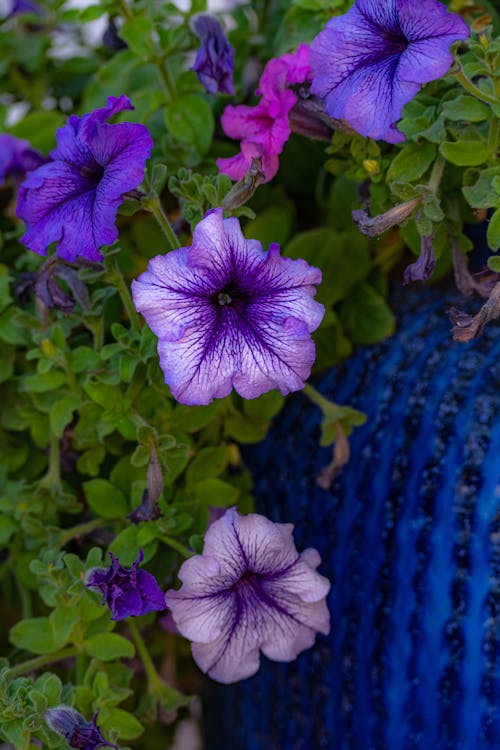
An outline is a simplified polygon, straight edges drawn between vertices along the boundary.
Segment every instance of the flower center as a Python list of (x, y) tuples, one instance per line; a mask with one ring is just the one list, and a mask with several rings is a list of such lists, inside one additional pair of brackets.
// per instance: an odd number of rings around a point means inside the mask
[(212, 302), (216, 305), (217, 309), (222, 310), (227, 307), (231, 307), (241, 313), (245, 308), (249, 301), (249, 295), (237, 287), (237, 283), (230, 281), (223, 288), (212, 295)]
[(102, 178), (104, 174), (104, 167), (95, 162), (81, 166), (79, 171), (81, 176), (92, 181), (98, 184)]
[(409, 41), (403, 36), (402, 31), (400, 34), (396, 32), (387, 30), (381, 31), (381, 35), (386, 41), (390, 50), (390, 54), (400, 54), (404, 52), (409, 45)]
[(250, 570), (246, 570), (240, 577), (232, 586), (233, 590), (237, 591), (247, 587), (248, 586), (254, 586), (258, 581), (259, 575)]

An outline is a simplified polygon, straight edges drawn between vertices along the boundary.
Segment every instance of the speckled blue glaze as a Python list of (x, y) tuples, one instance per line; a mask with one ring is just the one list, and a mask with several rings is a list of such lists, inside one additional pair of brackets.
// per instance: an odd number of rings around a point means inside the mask
[(500, 328), (491, 325), (481, 340), (463, 346), (452, 342), (446, 310), (458, 300), (444, 300), (441, 291), (418, 291), (401, 296), (398, 334), (377, 347), (361, 349), (343, 366), (325, 375), (316, 387), (336, 402), (350, 404), (368, 414), (368, 422), (351, 436), (351, 462), (327, 493), (315, 483), (319, 470), (331, 460), (331, 450), (318, 448), (320, 411), (301, 395), (294, 396), (263, 444), (245, 451), (254, 476), (258, 510), (276, 521), (296, 523), (297, 548), (316, 547), (324, 559), (320, 571), (331, 578), (332, 633), (290, 665), (276, 664), (264, 659), (258, 675), (233, 687), (206, 685), (207, 740), (209, 750), (494, 750), (500, 749)]

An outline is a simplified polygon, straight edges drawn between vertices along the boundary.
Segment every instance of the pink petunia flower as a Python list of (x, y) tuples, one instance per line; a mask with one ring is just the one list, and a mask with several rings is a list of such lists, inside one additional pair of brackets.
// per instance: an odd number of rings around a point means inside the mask
[(228, 174), (234, 180), (241, 180), (250, 168), (252, 157), (261, 157), (265, 181), (271, 180), (277, 172), (279, 167), (278, 157), (290, 135), (291, 130), (288, 119), (289, 112), (297, 102), (297, 95), (288, 87), (311, 79), (311, 70), (308, 63), (309, 49), (306, 44), (301, 44), (296, 53), (272, 59), (267, 63), (259, 82), (259, 87), (256, 93), (262, 96), (261, 101), (254, 107), (243, 105), (226, 107), (221, 119), (223, 130), (229, 137), (241, 140), (241, 152), (234, 157), (217, 159), (217, 165), (222, 173)]
[(228, 684), (250, 677), (259, 670), (261, 652), (274, 661), (290, 662), (314, 643), (317, 632), (329, 634), (331, 618), (325, 601), (331, 584), (315, 570), (321, 561), (316, 549), (308, 549), (300, 554), (296, 550), (292, 535), (294, 525), (275, 523), (259, 514), (239, 515), (235, 509), (229, 509), (221, 519), (211, 524), (205, 535), (203, 554), (192, 557), (182, 564), (179, 576), (183, 584), (179, 591), (167, 591), (166, 600), (180, 633), (191, 640), (193, 657), (201, 669), (215, 680)]

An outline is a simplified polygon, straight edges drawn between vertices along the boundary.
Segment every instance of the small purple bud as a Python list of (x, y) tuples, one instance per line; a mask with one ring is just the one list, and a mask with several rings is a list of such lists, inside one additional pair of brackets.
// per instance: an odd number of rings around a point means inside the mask
[(105, 740), (96, 724), (97, 714), (95, 714), (91, 722), (87, 722), (83, 716), (73, 708), (62, 705), (49, 709), (45, 712), (44, 717), (47, 724), (52, 730), (65, 738), (68, 745), (73, 748), (78, 748), (81, 750), (93, 750), (105, 746), (118, 748), (118, 746)]
[(146, 521), (157, 520), (160, 516), (160, 510), (157, 503), (151, 501), (150, 495), (147, 488), (145, 489), (142, 496), (141, 504), (134, 509), (128, 516), (128, 519), (133, 523), (137, 524)]
[(434, 270), (436, 263), (433, 244), (433, 235), (421, 236), (421, 252), (417, 261), (409, 265), (404, 272), (403, 282), (405, 285), (417, 281), (425, 281), (430, 278)]
[(130, 568), (126, 568), (121, 565), (118, 558), (109, 552), (112, 563), (107, 569), (96, 568), (91, 570), (87, 573), (85, 584), (88, 588), (98, 588), (102, 594), (102, 603), (107, 604), (112, 614), (112, 620), (121, 620), (131, 616), (139, 616), (152, 611), (162, 611), (166, 608), (164, 595), (153, 575), (148, 572), (137, 568), (144, 558), (142, 549), (140, 549), (136, 560)]
[(200, 81), (208, 93), (215, 95), (217, 91), (231, 95), (235, 94), (233, 79), (234, 57), (233, 49), (226, 37), (218, 20), (213, 16), (206, 14), (196, 16), (193, 24), (194, 30), (203, 44), (198, 51), (192, 70), (196, 72)]

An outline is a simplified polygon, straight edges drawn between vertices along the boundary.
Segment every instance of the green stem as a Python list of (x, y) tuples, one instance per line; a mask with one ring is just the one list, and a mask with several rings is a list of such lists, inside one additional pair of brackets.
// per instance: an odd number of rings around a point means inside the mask
[(162, 207), (158, 196), (156, 196), (144, 204), (146, 209), (152, 213), (168, 241), (170, 250), (174, 250), (180, 247), (179, 241)]
[(428, 185), (435, 195), (439, 187), (443, 174), (445, 166), (445, 159), (439, 154), (434, 163), (429, 180)]
[(94, 530), (105, 526), (109, 523), (109, 519), (100, 518), (85, 522), (70, 528), (61, 533), (59, 537), (59, 546), (62, 547), (74, 538), (86, 535)]
[(121, 299), (126, 310), (131, 323), (134, 328), (139, 329), (140, 327), (140, 319), (134, 306), (130, 292), (116, 260), (114, 260), (111, 266), (110, 274), (118, 289)]
[(154, 63), (156, 66), (160, 77), (160, 81), (163, 87), (168, 103), (175, 101), (177, 95), (176, 92), (176, 87), (169, 68), (168, 61), (159, 57), (154, 59)]
[(495, 155), (498, 148), (500, 137), (500, 119), (494, 116), (491, 121), (489, 130), (488, 139), (488, 145), (492, 156), (496, 156)]
[(133, 618), (129, 617), (127, 621), (131, 634), (147, 675), (150, 688), (154, 691), (154, 688), (163, 682), (157, 672), (149, 652), (145, 644), (141, 634), (135, 623)]
[(120, 7), (122, 14), (127, 21), (133, 21), (133, 15), (126, 3), (126, 0), (118, 0), (118, 4)]
[(49, 468), (45, 478), (45, 483), (52, 486), (60, 485), (60, 467), (59, 438), (58, 436), (52, 434), (50, 438)]
[(310, 384), (306, 383), (302, 391), (307, 395), (309, 399), (323, 410), (326, 408), (331, 408), (331, 406), (335, 404), (324, 397), (312, 386)]
[(24, 674), (35, 670), (47, 664), (63, 660), (67, 658), (75, 656), (78, 652), (75, 646), (70, 646), (49, 654), (39, 656), (21, 663), (6, 671), (6, 678), (13, 679)]
[(187, 558), (192, 557), (194, 553), (181, 543), (171, 537), (163, 534), (158, 537), (163, 543), (175, 550), (185, 557)]
[(495, 104), (499, 102), (495, 97), (484, 92), (480, 89), (467, 77), (462, 69), (461, 69), (453, 74), (465, 89), (474, 96), (480, 100), (486, 103), (491, 104)]

